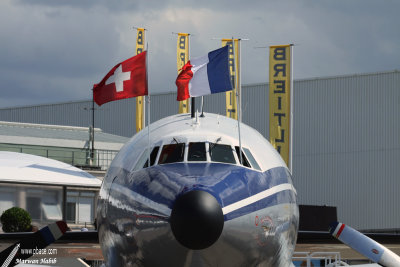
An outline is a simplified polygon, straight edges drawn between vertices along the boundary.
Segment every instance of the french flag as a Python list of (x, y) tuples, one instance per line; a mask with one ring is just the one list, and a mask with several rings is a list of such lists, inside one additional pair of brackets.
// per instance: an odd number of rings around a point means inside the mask
[(177, 100), (180, 101), (184, 100), (190, 97), (194, 97), (217, 93), (229, 91), (233, 89), (232, 86), (229, 72), (228, 57), (228, 46), (224, 46), (224, 47), (210, 52), (205, 56), (189, 60), (183, 67), (176, 80), (177, 90)]

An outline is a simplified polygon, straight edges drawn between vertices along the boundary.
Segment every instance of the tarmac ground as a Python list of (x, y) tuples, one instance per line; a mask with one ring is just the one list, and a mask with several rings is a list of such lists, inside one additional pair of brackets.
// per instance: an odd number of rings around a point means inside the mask
[[(59, 240), (46, 248), (48, 251), (52, 251), (51, 258), (63, 259), (78, 258), (84, 259), (87, 261), (94, 261), (98, 262), (103, 260), (103, 257), (100, 246), (97, 240), (97, 232), (88, 233), (82, 237), (81, 233), (76, 235), (63, 240)], [(320, 239), (300, 237), (295, 249), (295, 256), (300, 257), (303, 255), (319, 255), (322, 257), (330, 257), (333, 255), (340, 255), (341, 260), (349, 260), (362, 262), (367, 260), (365, 257), (347, 246), (333, 239), (327, 239), (324, 243), (324, 239)], [(8, 239), (5, 236), (0, 239), (0, 251), (2, 251), (16, 242), (15, 237)], [(395, 242), (389, 243), (387, 242), (383, 242), (385, 246), (400, 256), (400, 242)], [(48, 258), (51, 256), (44, 254), (46, 255), (34, 255), (35, 258)]]

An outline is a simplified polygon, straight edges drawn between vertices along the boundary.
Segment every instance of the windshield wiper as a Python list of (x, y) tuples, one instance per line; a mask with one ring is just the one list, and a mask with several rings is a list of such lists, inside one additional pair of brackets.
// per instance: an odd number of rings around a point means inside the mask
[(215, 142), (216, 143), (211, 143), (209, 147), (209, 152), (211, 156), (211, 153), (214, 148), (217, 144), (219, 142), (222, 140), (220, 136)]

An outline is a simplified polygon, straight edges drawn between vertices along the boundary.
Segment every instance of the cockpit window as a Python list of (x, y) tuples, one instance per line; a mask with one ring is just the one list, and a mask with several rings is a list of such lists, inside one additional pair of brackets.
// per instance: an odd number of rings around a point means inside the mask
[[(216, 143), (209, 143), (209, 145), (205, 142), (188, 142), (187, 161), (190, 162), (205, 162), (210, 159), (213, 162), (217, 162), (234, 164), (238, 163), (234, 156), (235, 152), (240, 162), (239, 146), (235, 146), (234, 149), (231, 145), (223, 144), (218, 144), (218, 139)], [(151, 166), (157, 164), (156, 160), (160, 150), (161, 150), (158, 162), (158, 164), (165, 164), (179, 162), (183, 162), (185, 158), (185, 143), (180, 143), (176, 142), (175, 144), (169, 144), (165, 145), (160, 149), (160, 146), (154, 146), (150, 154), (150, 160)], [(254, 157), (248, 148), (242, 147), (242, 165), (246, 167), (261, 170), (261, 169)], [(146, 148), (142, 153), (133, 169), (135, 171), (148, 167), (148, 162), (149, 158), (148, 149)], [(209, 159), (208, 158), (207, 154), (209, 154)]]
[(206, 154), (206, 150), (205, 143), (203, 142), (191, 142), (193, 143), (189, 143), (188, 150), (188, 161), (206, 161), (207, 159)]
[(247, 156), (248, 160), (249, 158), (250, 163), (254, 169), (261, 170), (261, 169), (257, 162), (253, 156), (249, 149), (245, 148), (243, 148), (243, 150)]
[(184, 159), (184, 153), (185, 143), (176, 143), (178, 144), (174, 144), (164, 145), (162, 149), (158, 163), (159, 164), (165, 164), (177, 162), (182, 162)]
[[(160, 147), (159, 146), (155, 146), (157, 147), (154, 147), (150, 155), (150, 159), (151, 165), (152, 167), (155, 163), (156, 158)], [(148, 158), (147, 160), (143, 167), (145, 168), (148, 167)]]
[[(145, 149), (145, 150), (140, 157), (133, 170), (135, 171), (144, 168), (148, 167), (148, 149)], [(150, 155), (151, 165), (153, 166), (159, 150), (159, 146), (155, 146), (157, 147), (154, 147)]]
[[(242, 162), (243, 160), (242, 164), (243, 166), (251, 168), (251, 166), (248, 160), (247, 159), (247, 158), (243, 152), (242, 150), (241, 154), (242, 152)], [(240, 163), (240, 157), (239, 150), (240, 150), (239, 146), (235, 146), (235, 149)]]
[(217, 162), (230, 163), (234, 164), (236, 163), (232, 149), (230, 145), (226, 145), (213, 143), (210, 143), (210, 147), (209, 152), (210, 150), (211, 161)]

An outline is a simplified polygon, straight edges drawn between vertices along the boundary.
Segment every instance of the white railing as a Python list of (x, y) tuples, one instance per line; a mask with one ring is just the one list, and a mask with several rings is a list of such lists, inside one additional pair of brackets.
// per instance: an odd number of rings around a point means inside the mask
[(97, 154), (97, 164), (101, 169), (102, 170), (107, 170), (111, 163), (114, 158), (118, 152), (119, 151), (105, 150), (96, 150)]
[(348, 266), (350, 266), (349, 265), (341, 260), (340, 252), (312, 252), (314, 253), (306, 252), (294, 252), (292, 259), (294, 261), (301, 261), (305, 262), (307, 267), (310, 267), (315, 266), (311, 263), (316, 260), (323, 261), (324, 261), (324, 265), (323, 266), (327, 267)]

